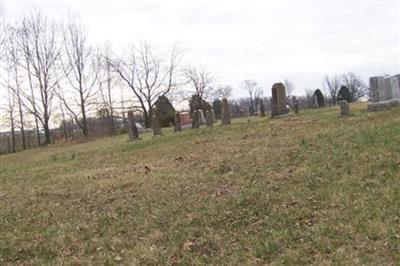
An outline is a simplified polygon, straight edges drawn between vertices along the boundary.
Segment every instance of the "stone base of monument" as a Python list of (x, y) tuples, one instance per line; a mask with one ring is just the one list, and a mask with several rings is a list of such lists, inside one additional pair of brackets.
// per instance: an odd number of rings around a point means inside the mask
[(289, 112), (287, 113), (279, 114), (275, 114), (271, 115), (271, 118), (280, 118), (287, 117), (292, 115), (294, 114)]
[(391, 99), (391, 100), (376, 102), (369, 103), (367, 106), (367, 110), (370, 111), (381, 111), (390, 109), (397, 106), (400, 106), (400, 99)]

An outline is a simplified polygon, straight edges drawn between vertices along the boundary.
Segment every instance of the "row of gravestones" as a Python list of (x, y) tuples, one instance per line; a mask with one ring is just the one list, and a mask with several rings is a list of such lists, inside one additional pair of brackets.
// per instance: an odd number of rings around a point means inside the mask
[(370, 99), (370, 103), (367, 108), (371, 111), (377, 111), (387, 109), (396, 106), (400, 105), (400, 74), (395, 75), (386, 77), (380, 76), (371, 77), (369, 80), (370, 84), (370, 89), (369, 93)]
[[(128, 115), (128, 135), (129, 141), (134, 141), (139, 139), (139, 132), (135, 121), (133, 112), (129, 110)], [(222, 100), (221, 125), (227, 125), (231, 123), (231, 119), (230, 115), (228, 102), (226, 98)], [(200, 119), (204, 119), (205, 124), (211, 128), (216, 120), (212, 110), (208, 110), (205, 114), (199, 112), (198, 116)], [(162, 129), (158, 122), (159, 120), (157, 116), (157, 111), (152, 120), (152, 128), (154, 136), (162, 135)], [(175, 115), (175, 121), (174, 132), (178, 132), (182, 131), (180, 115), (178, 111)]]

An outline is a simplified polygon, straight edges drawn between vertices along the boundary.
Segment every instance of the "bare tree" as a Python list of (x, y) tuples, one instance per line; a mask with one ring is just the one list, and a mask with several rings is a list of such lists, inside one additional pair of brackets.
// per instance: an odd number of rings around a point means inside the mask
[(101, 74), (102, 79), (100, 83), (100, 92), (102, 100), (103, 107), (106, 111), (110, 122), (110, 131), (111, 135), (115, 134), (114, 115), (113, 94), (112, 92), (116, 85), (116, 80), (113, 75), (111, 65), (111, 53), (109, 45), (105, 45), (102, 53), (101, 68), (102, 76)]
[(352, 101), (356, 101), (363, 97), (367, 94), (367, 88), (365, 84), (362, 80), (361, 77), (352, 72), (348, 72), (348, 73), (342, 75), (343, 84), (349, 89), (351, 95), (351, 99)]
[(221, 99), (225, 98), (227, 99), (231, 96), (233, 88), (229, 85), (221, 85), (223, 86), (219, 86), (213, 93), (213, 97), (216, 99)]
[(207, 69), (203, 66), (195, 67), (191, 66), (184, 69), (184, 76), (186, 79), (188, 84), (190, 84), (192, 89), (191, 88), (190, 93), (191, 97), (190, 102), (193, 120), (193, 128), (199, 128), (198, 118), (198, 114), (201, 107), (204, 103), (207, 98), (211, 96), (213, 90), (210, 86), (214, 79), (213, 75), (209, 73)]
[(249, 80), (244, 80), (241, 84), (241, 88), (245, 90), (249, 93), (250, 105), (250, 116), (254, 115), (254, 110), (256, 110), (256, 104), (255, 99), (259, 99), (262, 95), (262, 89), (261, 89), (256, 81), (248, 79)]
[(112, 68), (118, 75), (126, 86), (129, 87), (134, 94), (138, 103), (138, 109), (140, 109), (144, 118), (146, 127), (150, 127), (152, 118), (154, 113), (155, 104), (158, 98), (166, 95), (172, 91), (176, 86), (175, 81), (177, 72), (177, 68), (181, 55), (180, 49), (175, 45), (171, 52), (168, 59), (165, 59), (156, 53), (156, 50), (147, 42), (142, 42), (138, 47), (132, 46), (129, 52), (111, 61)]
[(16, 103), (15, 95), (11, 86), (11, 82), (9, 77), (8, 80), (7, 84), (9, 84), (7, 87), (7, 102), (8, 100), (7, 110), (8, 114), (9, 122), (11, 137), (11, 147), (10, 152), (15, 154), (16, 150), (16, 146), (15, 127), (15, 101)]
[[(100, 63), (100, 59), (99, 55), (95, 53), (93, 48), (87, 44), (87, 30), (80, 23), (73, 19), (66, 27), (64, 31), (64, 44), (65, 58), (63, 58), (62, 65), (67, 84), (66, 88), (71, 88), (65, 93), (58, 92), (58, 95), (61, 99), (64, 105), (75, 121), (81, 130), (84, 137), (88, 136), (87, 112), (91, 101), (95, 93), (95, 86), (98, 81)], [(69, 97), (73, 97), (73, 99), (66, 99)]]
[[(31, 95), (25, 94), (26, 107), (32, 115), (33, 114), (43, 127), (45, 136), (44, 144), (48, 144), (51, 142), (50, 127), (50, 120), (52, 112), (52, 102), (55, 95), (55, 90), (61, 77), (59, 70), (59, 57), (61, 48), (60, 29), (55, 22), (49, 20), (39, 12), (35, 12), (23, 19), (21, 28), (19, 30), (19, 39), (21, 47), (23, 51), (26, 63), (24, 66), (28, 76), (31, 90)], [(40, 142), (39, 134), (38, 136), (38, 142)]]
[(292, 99), (292, 95), (294, 91), (295, 87), (293, 83), (289, 79), (285, 79), (284, 81), (284, 85), (286, 89), (286, 101), (289, 106), (293, 109)]
[(328, 77), (330, 76), (326, 75), (323, 80), (323, 87), (326, 93), (330, 95), (333, 105), (336, 105), (338, 92), (341, 85), (341, 81), (339, 76), (337, 75), (332, 76), (334, 77)]

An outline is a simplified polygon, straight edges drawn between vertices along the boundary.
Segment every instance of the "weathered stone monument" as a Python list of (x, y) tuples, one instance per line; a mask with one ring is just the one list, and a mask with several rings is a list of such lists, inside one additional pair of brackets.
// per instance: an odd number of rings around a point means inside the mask
[(231, 122), (229, 107), (228, 102), (226, 98), (222, 99), (222, 111), (221, 124), (224, 125), (230, 124)]
[(207, 127), (212, 127), (214, 123), (214, 120), (213, 119), (211, 110), (207, 110), (205, 114), (206, 123)]
[(132, 111), (128, 111), (128, 135), (129, 141), (133, 141), (139, 139), (139, 133), (134, 119), (134, 115)]
[(400, 74), (386, 77), (378, 76), (374, 77), (370, 77), (369, 82), (370, 83), (369, 94), (370, 102), (367, 107), (369, 111), (376, 111), (388, 109), (392, 107), (400, 105)]
[(156, 109), (154, 116), (153, 114), (152, 123), (153, 135), (156, 136), (162, 135), (162, 129), (160, 125), (159, 118), (159, 116), (157, 111)]
[(206, 120), (204, 111), (203, 111), (201, 108), (198, 112), (199, 125), (202, 125), (206, 124)]
[(340, 108), (340, 112), (341, 116), (348, 116), (350, 112), (350, 110), (348, 102), (346, 100), (343, 100), (339, 101)]
[(275, 83), (272, 88), (272, 102), (271, 100), (272, 108), (272, 117), (280, 116), (285, 115), (289, 113), (289, 110), (286, 105), (286, 91), (285, 86), (281, 83)]
[(260, 99), (259, 102), (259, 106), (258, 111), (259, 117), (264, 117), (266, 116), (265, 111), (265, 107), (263, 102), (264, 101)]
[(181, 123), (180, 114), (181, 113), (177, 112), (175, 113), (174, 122), (174, 132), (178, 132), (182, 131)]

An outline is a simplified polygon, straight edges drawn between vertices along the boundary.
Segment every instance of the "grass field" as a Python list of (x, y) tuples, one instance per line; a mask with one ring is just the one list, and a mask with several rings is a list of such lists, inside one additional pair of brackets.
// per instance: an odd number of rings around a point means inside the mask
[(39, 264), (96, 265), (100, 264), (157, 265), (189, 265), (204, 264), (223, 265), (304, 264), (327, 265), (399, 265), (400, 258), (400, 109), (374, 113), (365, 112), (365, 104), (351, 105), (352, 116), (341, 119), (337, 107), (306, 112), (280, 119), (258, 118), (234, 120), (231, 126), (188, 130), (178, 134), (167, 131), (164, 136), (153, 139), (148, 135), (138, 142), (126, 142), (126, 136), (107, 138), (88, 143), (53, 146), (0, 157), (0, 264)]

